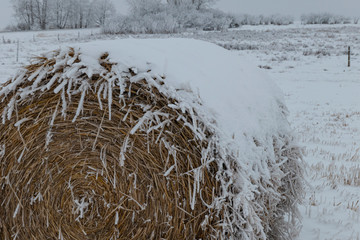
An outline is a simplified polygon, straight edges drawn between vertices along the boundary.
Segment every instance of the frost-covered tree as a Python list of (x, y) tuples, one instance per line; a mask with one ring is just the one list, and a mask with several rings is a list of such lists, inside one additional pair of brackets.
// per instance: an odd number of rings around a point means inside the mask
[(98, 25), (103, 26), (108, 19), (115, 14), (115, 7), (112, 1), (108, 0), (93, 0), (91, 4), (91, 7), (92, 11), (89, 17), (93, 16), (93, 18), (94, 22)]
[(15, 17), (21, 30), (30, 30), (33, 25), (34, 25), (35, 19), (34, 11), (33, 6), (34, 8), (33, 0), (14, 0), (13, 3), (13, 8), (15, 13)]
[(139, 17), (150, 14), (155, 14), (164, 11), (165, 6), (162, 2), (161, 0), (127, 0), (128, 3), (130, 7), (131, 14), (134, 15), (134, 14), (139, 16)]
[(13, 3), (13, 7), (15, 12), (15, 16), (18, 22), (18, 24), (24, 26), (24, 30), (28, 30), (30, 29), (35, 25), (42, 29), (45, 29), (49, 21), (49, 0), (15, 0)]
[(62, 29), (66, 27), (68, 23), (71, 11), (70, 11), (72, 4), (71, 6), (72, 1), (70, 0), (56, 0), (53, 6), (54, 7), (53, 12), (54, 13), (53, 18), (56, 28)]
[(313, 13), (309, 14), (305, 14), (301, 16), (301, 20), (302, 24), (347, 24), (351, 23), (351, 19), (350, 18), (339, 15), (337, 15), (329, 13), (318, 13), (316, 14)]
[(69, 10), (69, 16), (68, 27), (73, 28), (85, 28), (94, 26), (93, 22), (94, 14), (91, 4), (92, 3), (88, 0), (70, 0), (71, 2), (71, 7)]
[(194, 7), (197, 10), (203, 9), (210, 6), (210, 5), (214, 4), (217, 0), (167, 0), (167, 3), (171, 5), (177, 6), (186, 5)]
[[(228, 15), (218, 10), (207, 8), (203, 5), (195, 5), (196, 1), (192, 0), (170, 0), (166, 1), (156, 0), (128, 0), (130, 7), (132, 13), (128, 16), (122, 16), (115, 18), (102, 29), (106, 33), (171, 33), (180, 32), (187, 28), (204, 29), (223, 30), (228, 28), (231, 21)], [(206, 1), (207, 4), (214, 1)]]
[(360, 17), (353, 17), (353, 22), (354, 24), (358, 24)]
[(111, 0), (13, 0), (13, 7), (19, 30), (42, 29), (55, 28), (59, 29), (68, 28), (85, 28), (103, 25), (108, 18), (115, 13), (115, 8)]
[(192, 5), (195, 6), (196, 9), (199, 10), (209, 6), (209, 5), (214, 4), (216, 0), (191, 0)]
[(73, 10), (74, 8), (73, 15), (73, 24), (75, 28), (84, 28), (86, 25), (86, 19), (85, 17), (88, 10), (89, 2), (90, 4), (89, 0), (76, 0), (78, 1), (74, 1), (74, 3)]

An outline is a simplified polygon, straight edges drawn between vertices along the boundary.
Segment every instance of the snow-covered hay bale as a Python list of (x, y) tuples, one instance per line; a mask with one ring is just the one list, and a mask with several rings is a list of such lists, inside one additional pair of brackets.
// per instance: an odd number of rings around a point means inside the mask
[(0, 239), (246, 239), (291, 239), (299, 228), (297, 206), (302, 194), (302, 172), (299, 148), (294, 144), (281, 94), (273, 83), (238, 56), (212, 44), (199, 41), (174, 39), (162, 40), (136, 40), (131, 39), (82, 44), (73, 48), (64, 48), (35, 59), (0, 88), (0, 109), (1, 115), (0, 134)]

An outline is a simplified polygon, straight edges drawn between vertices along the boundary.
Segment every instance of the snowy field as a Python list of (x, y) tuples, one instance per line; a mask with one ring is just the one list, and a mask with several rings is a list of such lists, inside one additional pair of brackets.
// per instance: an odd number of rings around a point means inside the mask
[[(325, 26), (308, 26), (292, 25), (284, 27), (246, 27), (242, 29), (225, 32), (190, 33), (172, 36), (195, 38), (210, 41), (243, 55), (251, 58), (255, 64), (270, 76), (284, 92), (290, 113), (289, 120), (300, 142), (304, 147), (304, 160), (307, 166), (306, 178), (308, 182), (307, 193), (301, 210), (304, 225), (299, 240), (316, 239), (360, 239), (360, 93), (360, 26), (353, 25)], [(57, 48), (61, 45), (70, 46), (76, 42), (96, 41), (98, 39), (118, 38), (119, 36), (102, 36), (98, 29), (16, 33), (0, 33), (0, 82), (5, 82), (16, 70), (20, 65), (28, 63), (30, 57)], [(351, 68), (347, 67), (347, 46), (352, 47)], [(143, 36), (139, 35), (132, 38), (169, 37), (152, 35)], [(17, 62), (17, 41), (19, 41), (19, 56)]]

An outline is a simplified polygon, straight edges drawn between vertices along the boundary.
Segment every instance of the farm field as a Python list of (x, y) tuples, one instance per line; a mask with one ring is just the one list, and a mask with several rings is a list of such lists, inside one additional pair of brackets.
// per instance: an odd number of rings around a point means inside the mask
[[(136, 35), (131, 38), (148, 38), (181, 37), (201, 39), (215, 43), (248, 58), (275, 81), (284, 93), (289, 112), (289, 120), (300, 144), (304, 147), (304, 161), (306, 165), (306, 177), (308, 184), (304, 202), (300, 209), (303, 217), (303, 229), (298, 239), (360, 239), (360, 94), (360, 26), (354, 25), (322, 26), (311, 26), (291, 25), (284, 27), (247, 27), (226, 32), (191, 32), (179, 35)], [(101, 39), (127, 38), (130, 36), (102, 36), (99, 29), (89, 29), (87, 30), (78, 30), (14, 33), (0, 33), (0, 83), (6, 81), (15, 72), (18, 67), (29, 62), (30, 57), (56, 49), (62, 45), (70, 46), (77, 42), (95, 41)], [(347, 67), (347, 46), (352, 48), (351, 67)], [(17, 62), (17, 46), (19, 46), (19, 53)]]

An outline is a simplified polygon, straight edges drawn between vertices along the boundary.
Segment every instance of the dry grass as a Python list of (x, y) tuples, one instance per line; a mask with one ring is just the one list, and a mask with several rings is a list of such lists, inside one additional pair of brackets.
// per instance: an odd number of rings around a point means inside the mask
[[(271, 150), (254, 139), (257, 151), (273, 151), (276, 160), (263, 159), (264, 167), (269, 169), (271, 180), (261, 176), (248, 179), (257, 188), (251, 200), (244, 198), (241, 202), (234, 198), (241, 196), (242, 185), (237, 186), (244, 171), (233, 158), (232, 154), (218, 149), (216, 132), (198, 119), (196, 113), (173, 107), (178, 103), (176, 99), (166, 96), (145, 78), (134, 82), (130, 79), (138, 75), (131, 69), (122, 77), (124, 85), (110, 84), (109, 79), (113, 78), (115, 63), (109, 62), (109, 53), (100, 57), (99, 63), (106, 72), (93, 74), (90, 78), (85, 72), (86, 66), (79, 66), (77, 79), (87, 79), (78, 83), (71, 83), (60, 89), (64, 68), (82, 63), (74, 49), (70, 49), (63, 58), (68, 60), (62, 66), (60, 52), (55, 52), (50, 56), (36, 58), (19, 79), (15, 78), (0, 88), (0, 109), (3, 114), (3, 122), (0, 126), (0, 239), (20, 239), (222, 239), (247, 237), (253, 239), (289, 239), (297, 229), (297, 204), (302, 195), (302, 169), (299, 163), (300, 151), (289, 136), (273, 136), (269, 138)], [(164, 85), (163, 79), (156, 79), (156, 85)], [(285, 214), (290, 218), (289, 222), (284, 218)]]
[[(67, 106), (65, 119), (60, 113), (61, 93), (55, 94), (51, 91), (45, 92), (31, 99), (24, 99), (21, 104), (17, 105), (16, 116), (0, 127), (0, 142), (4, 144), (6, 151), (1, 161), (0, 170), (0, 203), (2, 207), (0, 214), (0, 239), (12, 239), (15, 235), (19, 239), (56, 239), (61, 235), (66, 239), (196, 239), (205, 239), (212, 235), (221, 220), (214, 210), (208, 208), (203, 202), (211, 204), (219, 188), (214, 176), (218, 169), (214, 162), (202, 168), (201, 150), (207, 147), (207, 142), (196, 140), (193, 133), (181, 120), (177, 120), (180, 114), (190, 121), (190, 116), (167, 107), (173, 100), (167, 98), (154, 89), (149, 89), (144, 79), (141, 83), (127, 84), (123, 101), (112, 101), (113, 108), (111, 121), (108, 117), (107, 102), (102, 102), (104, 110), (100, 110), (98, 99), (95, 94), (88, 94), (84, 103), (82, 117), (73, 122), (74, 113), (76, 113), (81, 94), (71, 96), (72, 102)], [(160, 121), (168, 123), (162, 128), (156, 128), (146, 133), (138, 131), (134, 134), (129, 133), (144, 114), (142, 104), (148, 104), (153, 112), (160, 111), (166, 115), (160, 116)], [(194, 178), (191, 172), (198, 168), (203, 176), (201, 198), (197, 195), (195, 208), (191, 209), (188, 199), (193, 194)], [(55, 65), (54, 59), (39, 58), (38, 62), (27, 67), (29, 76), (40, 67)], [(93, 85), (104, 80), (99, 75), (92, 78)], [(119, 87), (114, 87), (113, 96), (118, 96), (120, 92)], [(29, 119), (17, 127), (13, 126), (21, 119)], [(164, 173), (173, 165), (174, 169), (165, 177)], [(110, 72), (112, 64), (102, 63)], [(176, 156), (171, 152), (166, 144), (176, 150)], [(31, 82), (26, 82), (19, 88), (26, 88)], [(128, 148), (123, 159), (121, 149)], [(49, 81), (54, 75), (50, 74), (44, 81)], [(85, 202), (83, 210), (78, 205)], [(6, 108), (2, 102), (0, 109)]]

